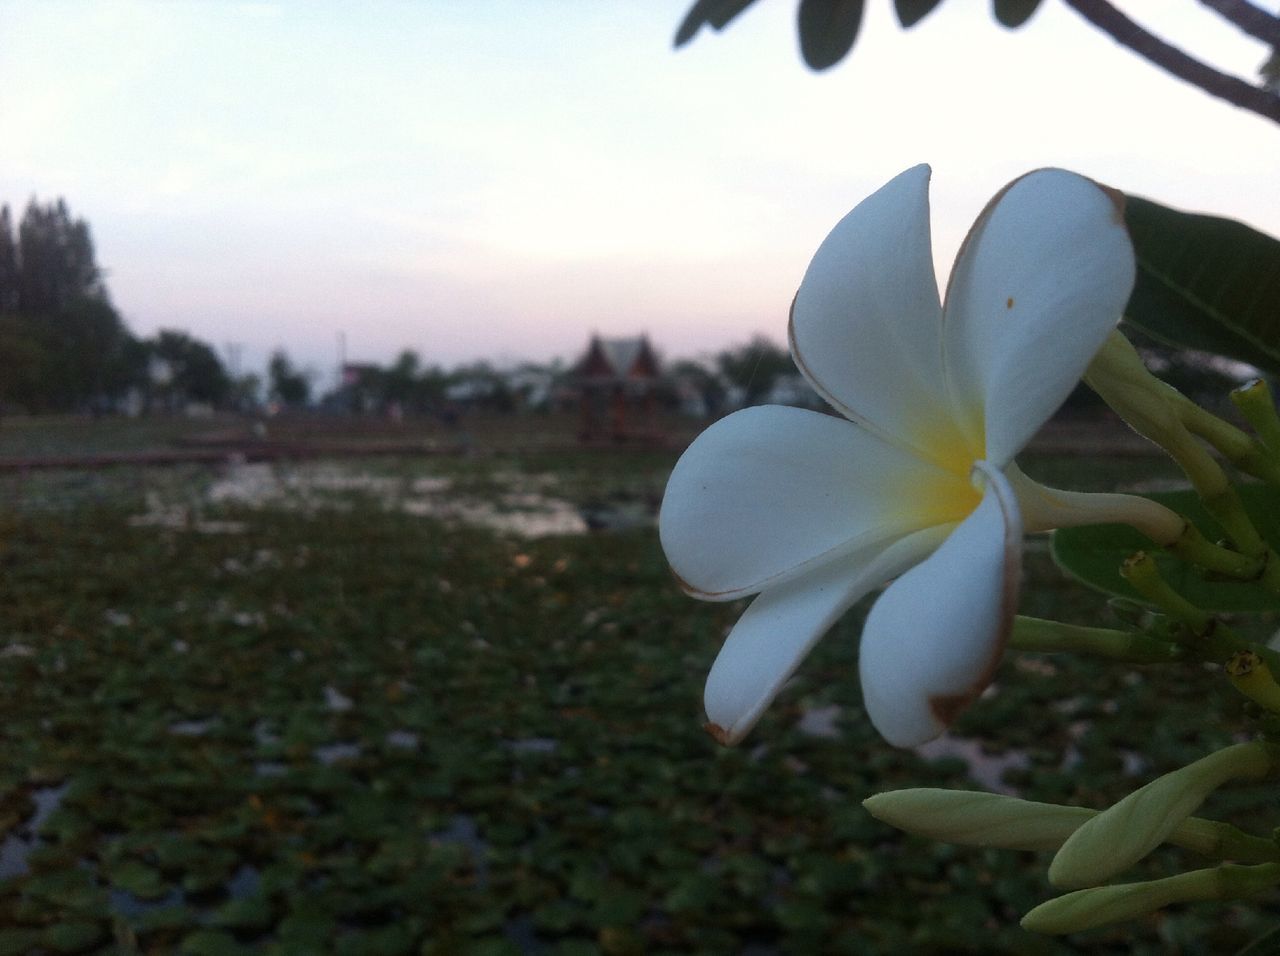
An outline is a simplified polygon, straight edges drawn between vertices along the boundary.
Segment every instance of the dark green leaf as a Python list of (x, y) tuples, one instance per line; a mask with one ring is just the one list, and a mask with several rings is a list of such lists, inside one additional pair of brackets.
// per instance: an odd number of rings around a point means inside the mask
[(935, 9), (940, 4), (941, 0), (895, 0), (895, 11), (900, 24), (904, 28), (912, 27)]
[(860, 25), (863, 9), (863, 0), (801, 0), (798, 11), (798, 30), (802, 55), (807, 65), (816, 72), (834, 66), (847, 54), (854, 44)]
[(273, 924), (273, 910), (270, 902), (265, 896), (257, 895), (249, 898), (228, 900), (210, 916), (210, 925), (234, 931), (239, 930), (264, 931)]
[(1277, 956), (1280, 952), (1280, 926), (1263, 934), (1241, 949), (1237, 951), (1236, 956)]
[(717, 30), (721, 30), (755, 0), (698, 0), (688, 12), (678, 28), (674, 41), (674, 47), (679, 48), (689, 41), (705, 23)]
[(222, 931), (200, 929), (189, 934), (184, 938), (179, 950), (182, 956), (241, 956), (252, 952), (249, 948), (239, 943), (232, 934)]
[(33, 951), (38, 945), (41, 938), (40, 932), (34, 929), (25, 929), (14, 928), (10, 929), (0, 929), (0, 956), (25, 956)]
[(102, 940), (106, 934), (99, 923), (84, 921), (58, 923), (45, 929), (41, 936), (41, 945), (56, 953), (78, 953), (86, 951)]
[(110, 878), (112, 886), (144, 900), (156, 900), (166, 895), (169, 889), (162, 875), (155, 869), (137, 860), (126, 860), (111, 869)]
[[(1105, 592), (1140, 601), (1140, 597), (1119, 574), (1121, 563), (1135, 551), (1146, 550), (1154, 555), (1163, 575), (1173, 588), (1202, 609), (1216, 611), (1253, 611), (1275, 609), (1276, 595), (1250, 583), (1231, 581), (1208, 581), (1198, 572), (1183, 562), (1154, 548), (1149, 540), (1128, 526), (1109, 524), (1060, 529), (1052, 535), (1052, 554), (1059, 566), (1084, 583)], [(1276, 507), (1277, 492), (1262, 485), (1249, 485), (1240, 489), (1242, 499), (1258, 530), (1273, 547), (1280, 546), (1280, 508)], [(1193, 491), (1155, 493), (1148, 496), (1187, 517), (1211, 540), (1222, 537), (1223, 533), (1208, 515)]]
[(1022, 26), (1033, 14), (1039, 5), (1040, 0), (993, 0), (994, 13), (998, 22), (1005, 27), (1012, 29)]
[(1171, 345), (1208, 351), (1243, 361), (1272, 372), (1280, 372), (1280, 241), (1234, 220), (1174, 210), (1144, 198), (1129, 196), (1126, 205), (1126, 221), (1134, 243), (1138, 266), (1137, 282), (1125, 313), (1126, 322)]

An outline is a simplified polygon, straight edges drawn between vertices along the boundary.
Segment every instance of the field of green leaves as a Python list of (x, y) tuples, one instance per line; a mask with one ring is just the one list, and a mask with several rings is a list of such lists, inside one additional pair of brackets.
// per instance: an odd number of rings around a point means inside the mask
[[(1245, 725), (1202, 715), (1241, 712), (1224, 680), (1196, 665), (1153, 669), (1029, 655), (1007, 659), (992, 690), (962, 718), (947, 742), (913, 754), (880, 742), (860, 711), (856, 661), (860, 606), (826, 639), (744, 745), (723, 750), (700, 730), (702, 680), (740, 606), (697, 604), (674, 587), (650, 521), (675, 454), (623, 450), (519, 456), (505, 455), (207, 469), (28, 474), (0, 485), (0, 953), (407, 954), (1223, 953), (1243, 944), (1280, 917), (1258, 906), (1181, 908), (1137, 924), (1056, 941), (1023, 933), (1017, 917), (1051, 895), (1044, 856), (952, 848), (906, 837), (867, 816), (859, 801), (876, 791), (907, 786), (993, 787), (1035, 798), (1102, 807), (1142, 782), (1227, 742)], [(1103, 599), (1061, 578), (1041, 545), (1031, 547), (1022, 612), (1094, 623), (1107, 620)], [(1068, 486), (1095, 487), (1145, 476), (1145, 461), (1030, 461), (1026, 469)], [(1264, 831), (1280, 823), (1270, 793), (1242, 788), (1216, 795), (1204, 812)], [(1186, 862), (1167, 850), (1133, 874), (1169, 873)]]

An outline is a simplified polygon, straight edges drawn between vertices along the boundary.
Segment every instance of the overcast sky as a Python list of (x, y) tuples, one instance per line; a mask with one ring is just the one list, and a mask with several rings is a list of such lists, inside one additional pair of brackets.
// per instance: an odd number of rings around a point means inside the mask
[[(543, 360), (576, 354), (590, 334), (648, 334), (666, 356), (696, 355), (763, 333), (782, 341), (789, 303), (808, 259), (831, 226), (862, 197), (911, 164), (932, 162), (935, 242), (941, 279), (973, 215), (1005, 181), (1037, 165), (1060, 165), (1169, 204), (1233, 216), (1280, 234), (1280, 128), (1181, 84), (1119, 47), (1052, 0), (1019, 32), (999, 28), (984, 1), (950, 0), (910, 32), (899, 29), (889, 0), (868, 0), (862, 33), (852, 55), (828, 73), (812, 74), (798, 60), (792, 0), (761, 0), (721, 35), (707, 30), (677, 53), (670, 40), (691, 0), (362, 0), (358, 2), (190, 0), (0, 0), (0, 202), (61, 197), (90, 222), (114, 301), (136, 334), (181, 327), (221, 349), (237, 345), (249, 369), (279, 345), (330, 380), (343, 332), (349, 360), (388, 361), (409, 346), (430, 362)], [(1220, 67), (1252, 80), (1267, 51), (1192, 0), (1127, 4), (1163, 18), (1150, 26)]]

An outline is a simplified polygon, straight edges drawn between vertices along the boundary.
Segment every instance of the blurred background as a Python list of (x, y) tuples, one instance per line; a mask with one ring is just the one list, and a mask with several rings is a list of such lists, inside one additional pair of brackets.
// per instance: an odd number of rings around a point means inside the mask
[[(0, 2), (0, 563), (0, 953), (584, 953), (1221, 952), (1266, 927), (1265, 909), (1192, 909), (1063, 942), (1023, 934), (1016, 918), (1048, 895), (1043, 859), (930, 845), (875, 824), (859, 806), (867, 794), (899, 786), (970, 786), (1095, 807), (1233, 737), (1235, 725), (1203, 727), (1204, 691), (1195, 672), (1152, 679), (1078, 662), (1020, 657), (948, 736), (915, 753), (888, 749), (861, 714), (855, 675), (860, 606), (820, 648), (746, 743), (725, 751), (701, 733), (701, 681), (741, 605), (696, 605), (673, 585), (653, 527), (666, 478), (681, 449), (716, 416), (760, 401), (821, 408), (784, 350), (787, 309), (810, 255), (843, 213), (904, 168), (932, 163), (934, 258), (942, 281), (973, 217), (1006, 181), (1039, 165), (1065, 166), (1128, 192), (1280, 232), (1274, 125), (1174, 80), (1050, 0), (1015, 32), (998, 25), (987, 5), (946, 3), (907, 32), (888, 2), (869, 2), (854, 52), (822, 74), (806, 69), (797, 50), (794, 4), (771, 0), (673, 50), (688, 3), (363, 2)], [(1082, 392), (1032, 445), (1023, 468), (1065, 488), (1149, 490), (1176, 486), (1176, 474)], [(1199, 3), (1131, 5), (1152, 31), (1251, 82), (1271, 52)], [(1087, 623), (1105, 620), (1104, 599), (1064, 579), (1033, 540), (1022, 612)], [(1249, 369), (1142, 343), (1151, 362), (1196, 397), (1216, 402)], [(1223, 794), (1208, 815), (1275, 815), (1255, 794)]]

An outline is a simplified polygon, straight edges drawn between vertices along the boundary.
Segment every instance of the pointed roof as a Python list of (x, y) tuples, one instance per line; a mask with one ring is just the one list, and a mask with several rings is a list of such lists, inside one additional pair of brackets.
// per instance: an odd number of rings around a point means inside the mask
[(645, 335), (628, 338), (603, 338), (594, 334), (586, 352), (574, 367), (574, 374), (584, 378), (647, 379), (656, 378), (659, 374), (658, 361)]

